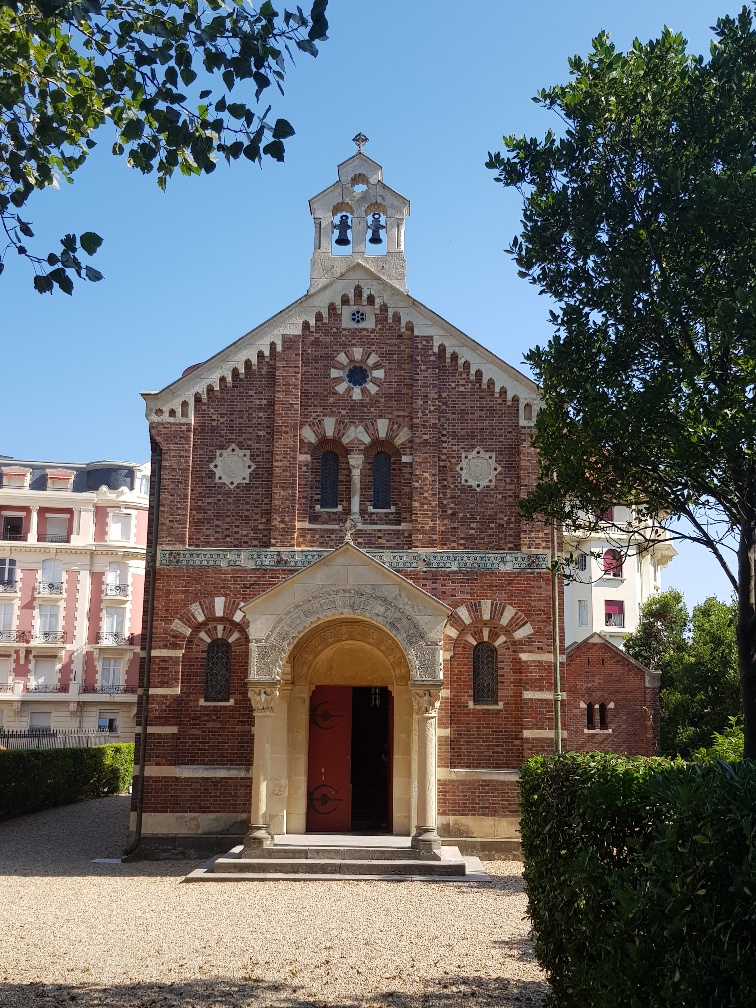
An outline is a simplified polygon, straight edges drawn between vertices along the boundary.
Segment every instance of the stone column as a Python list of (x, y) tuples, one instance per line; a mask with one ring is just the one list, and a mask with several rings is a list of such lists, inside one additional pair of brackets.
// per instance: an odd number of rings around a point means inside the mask
[(28, 538), (27, 542), (34, 543), (38, 542), (38, 506), (32, 506), (31, 511)]
[(355, 521), (360, 521), (360, 476), (364, 458), (362, 454), (353, 453), (348, 455), (348, 459), (351, 473), (351, 494), (350, 515)]
[(412, 693), (417, 731), (417, 825), (412, 841), (413, 848), (423, 852), (430, 852), (440, 848), (441, 842), (437, 832), (437, 714), (440, 701), (440, 688), (413, 689)]
[(252, 792), (249, 830), (244, 840), (244, 852), (252, 852), (257, 848), (270, 846), (273, 841), (267, 822), (267, 787), (270, 774), (270, 756), (273, 712), (280, 690), (269, 687), (249, 687), (249, 695), (254, 712), (255, 724), (252, 776)]

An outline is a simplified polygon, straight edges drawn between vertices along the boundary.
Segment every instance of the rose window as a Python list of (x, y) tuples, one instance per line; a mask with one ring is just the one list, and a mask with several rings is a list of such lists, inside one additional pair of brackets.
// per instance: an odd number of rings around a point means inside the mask
[[(375, 353), (363, 348), (351, 348), (341, 353), (333, 360), (330, 374), (336, 393), (358, 400), (374, 395), (378, 390), (386, 375), (379, 357)], [(362, 310), (354, 309), (352, 317)]]

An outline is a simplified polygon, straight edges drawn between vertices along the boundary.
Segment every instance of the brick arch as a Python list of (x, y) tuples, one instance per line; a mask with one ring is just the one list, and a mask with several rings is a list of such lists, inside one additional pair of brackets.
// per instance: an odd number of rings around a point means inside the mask
[[(480, 623), (499, 632), (490, 634), (488, 638), (495, 647), (506, 641), (519, 640), (530, 635), (533, 631), (531, 624), (521, 612), (502, 600), (492, 600), (470, 600), (459, 606), (452, 612), (445, 630), (445, 635), (451, 651), (454, 640), (464, 631), (478, 630)], [(481, 632), (480, 640), (487, 639)]]
[(248, 621), (242, 610), (240, 601), (220, 596), (206, 597), (191, 604), (171, 624), (171, 629), (186, 639), (202, 624), (211, 624), (203, 628), (199, 636), (202, 640), (206, 634), (208, 643), (213, 637), (223, 637), (231, 641), (236, 639), (240, 630), (247, 631), (249, 626)]

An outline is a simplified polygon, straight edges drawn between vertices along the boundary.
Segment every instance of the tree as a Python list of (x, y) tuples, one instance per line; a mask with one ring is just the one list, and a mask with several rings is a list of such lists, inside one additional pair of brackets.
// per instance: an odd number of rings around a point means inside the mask
[[(540, 92), (536, 101), (558, 115), (564, 128), (541, 139), (505, 137), (506, 153), (489, 155), (488, 165), (503, 185), (516, 187), (524, 197), (523, 229), (509, 247), (521, 274), (552, 299), (553, 336), (546, 347), (536, 347), (526, 356), (541, 384), (544, 405), (537, 417), (535, 443), (541, 458), (541, 481), (521, 505), (526, 518), (539, 514), (574, 523), (619, 501), (631, 503), (635, 519), (626, 530), (642, 539), (644, 523), (655, 536), (660, 515), (688, 522), (679, 534), (707, 546), (722, 564), (738, 597), (737, 638), (747, 757), (756, 758), (756, 178), (756, 38), (751, 10), (744, 7), (737, 16), (719, 19), (708, 59), (687, 54), (685, 39), (666, 28), (658, 39), (618, 53), (605, 33), (598, 35), (587, 58), (570, 59), (571, 82)], [(734, 542), (735, 563), (727, 559), (730, 542)]]
[(625, 649), (629, 655), (648, 667), (661, 671), (661, 740), (663, 753), (690, 758), (696, 750), (710, 745), (713, 735), (726, 731), (740, 708), (736, 634), (737, 606), (711, 597), (695, 607), (690, 616), (680, 591), (672, 589), (654, 596), (643, 605), (638, 629), (625, 640)]
[[(286, 119), (269, 120), (270, 105), (261, 114), (249, 107), (248, 91), (254, 88), (254, 103), (274, 83), (281, 93), (288, 58), (293, 61), (292, 47), (316, 57), (316, 41), (327, 39), (326, 0), (315, 0), (308, 18), (299, 7), (280, 15), (267, 0), (256, 8), (240, 0), (0, 0), (0, 217), (7, 241), (0, 253), (0, 273), (9, 254), (22, 254), (35, 266), (34, 286), (40, 293), (73, 290), (73, 275), (95, 281), (102, 278), (100, 272), (80, 262), (80, 251), (93, 255), (103, 240), (93, 232), (63, 237), (60, 251), (43, 258), (29, 251), (28, 240), (34, 237), (31, 224), (18, 213), (34, 191), (70, 180), (96, 144), (93, 134), (108, 122), (114, 127), (113, 155), (126, 157), (128, 165), (155, 176), (162, 189), (176, 170), (187, 176), (213, 172), (219, 156), (230, 162), (243, 157), (260, 164), (263, 156), (284, 160), (284, 141), (295, 132)], [(235, 101), (230, 94), (237, 86), (242, 92)]]

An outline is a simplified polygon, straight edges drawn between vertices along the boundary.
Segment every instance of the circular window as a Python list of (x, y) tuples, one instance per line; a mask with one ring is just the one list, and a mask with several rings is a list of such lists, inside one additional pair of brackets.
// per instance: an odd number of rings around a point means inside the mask
[(367, 316), (365, 312), (359, 309), (356, 309), (351, 312), (351, 321), (355, 324), (360, 324), (365, 322)]
[(366, 385), (370, 378), (370, 374), (365, 366), (358, 364), (353, 364), (345, 371), (345, 379), (350, 386), (354, 388), (360, 388)]

